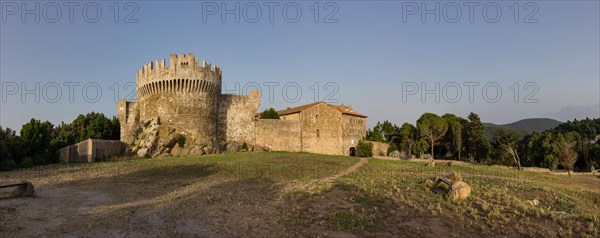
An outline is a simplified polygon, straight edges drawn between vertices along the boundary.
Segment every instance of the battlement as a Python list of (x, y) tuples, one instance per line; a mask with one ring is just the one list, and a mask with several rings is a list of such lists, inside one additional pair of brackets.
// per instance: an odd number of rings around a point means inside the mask
[[(167, 65), (165, 59), (154, 61), (143, 66), (136, 74), (136, 81), (138, 96), (142, 96), (147, 94), (151, 91), (158, 92), (163, 90), (149, 90), (149, 88), (164, 88), (168, 91), (172, 91), (181, 89), (185, 91), (213, 92), (219, 88), (213, 85), (221, 85), (221, 68), (217, 66), (195, 58), (192, 52), (187, 54), (171, 54)], [(177, 85), (180, 83), (184, 84), (181, 86)], [(176, 85), (172, 86), (173, 81)]]
[[(149, 82), (166, 78), (186, 78), (193, 79), (188, 77), (198, 75), (205, 73), (216, 75), (220, 78), (221, 74), (221, 68), (215, 65), (210, 64), (203, 60), (201, 63), (199, 59), (196, 59), (193, 53), (183, 54), (171, 54), (167, 66), (165, 59), (157, 60), (153, 62), (152, 61), (142, 67), (136, 74), (136, 82), (139, 88), (140, 87)], [(185, 77), (181, 76), (189, 76)]]

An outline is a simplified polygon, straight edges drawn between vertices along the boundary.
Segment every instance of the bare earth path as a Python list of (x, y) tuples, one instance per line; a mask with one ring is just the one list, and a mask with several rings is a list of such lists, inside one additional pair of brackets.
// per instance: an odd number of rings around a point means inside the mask
[(310, 187), (321, 184), (328, 184), (333, 182), (339, 178), (349, 174), (355, 171), (363, 166), (368, 162), (368, 158), (360, 158), (359, 162), (337, 174), (327, 177), (319, 179), (315, 179), (304, 183), (291, 184), (283, 188), (283, 194), (293, 191), (301, 190), (305, 190)]

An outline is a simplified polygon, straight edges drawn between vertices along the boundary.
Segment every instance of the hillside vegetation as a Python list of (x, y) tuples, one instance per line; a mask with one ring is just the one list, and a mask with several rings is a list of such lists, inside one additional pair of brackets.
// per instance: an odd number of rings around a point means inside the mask
[(545, 118), (531, 118), (529, 119), (524, 119), (511, 123), (507, 124), (503, 124), (483, 123), (485, 128), (486, 135), (488, 139), (492, 139), (496, 133), (497, 129), (503, 129), (516, 134), (520, 137), (523, 137), (534, 132), (540, 132), (551, 129), (561, 124), (562, 122), (553, 119)]
[[(188, 237), (192, 236), (215, 237), (276, 237), (299, 236), (344, 237), (355, 236), (392, 237), (487, 236), (494, 237), (517, 236), (544, 237), (568, 236), (597, 237), (600, 230), (600, 178), (591, 175), (565, 176), (519, 171), (499, 167), (464, 164), (449, 166), (426, 167), (424, 162), (370, 159), (359, 162), (358, 158), (302, 153), (264, 152), (230, 154), (183, 158), (147, 159), (89, 164), (57, 164), (0, 173), (0, 180), (31, 180), (36, 187), (37, 197), (0, 199), (0, 237), (77, 236), (149, 236)], [(473, 192), (467, 200), (458, 202), (448, 201), (443, 190), (430, 190), (424, 183), (424, 179), (431, 179), (451, 171), (461, 172), (465, 181), (471, 185)]]

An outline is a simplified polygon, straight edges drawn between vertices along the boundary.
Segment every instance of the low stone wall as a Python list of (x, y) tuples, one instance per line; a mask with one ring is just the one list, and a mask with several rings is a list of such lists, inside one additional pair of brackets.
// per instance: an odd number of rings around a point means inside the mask
[(258, 119), (256, 122), (256, 139), (255, 144), (257, 145), (266, 147), (273, 151), (282, 151), (297, 152), (301, 151), (301, 127), (299, 121), (272, 119)]
[(119, 156), (124, 155), (127, 147), (126, 143), (118, 140), (109, 140), (89, 139), (73, 145), (62, 148), (63, 149), (58, 150), (59, 158), (59, 162), (84, 162), (107, 161)]
[(367, 141), (373, 145), (372, 150), (374, 156), (387, 156), (387, 151), (389, 147), (389, 144), (380, 142), (369, 141)]

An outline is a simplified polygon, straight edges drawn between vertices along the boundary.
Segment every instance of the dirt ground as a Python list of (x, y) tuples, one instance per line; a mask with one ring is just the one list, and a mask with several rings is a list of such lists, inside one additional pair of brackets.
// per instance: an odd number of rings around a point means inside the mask
[[(148, 165), (141, 163), (142, 167), (126, 169), (119, 163), (97, 166), (110, 172), (94, 172), (94, 167), (69, 172), (59, 171), (56, 176), (44, 175), (35, 181), (36, 196), (32, 198), (9, 198), (12, 189), (0, 189), (0, 237), (400, 237), (436, 237), (447, 236), (478, 237), (486, 226), (479, 221), (463, 217), (489, 217), (482, 208), (474, 207), (470, 216), (462, 216), (460, 210), (449, 210), (448, 206), (434, 207), (428, 201), (427, 206), (417, 210), (413, 205), (383, 196), (377, 196), (347, 181), (363, 181), (369, 185), (371, 177), (355, 175), (376, 162), (365, 159), (349, 161), (344, 158), (340, 160), (331, 159), (321, 164), (336, 171), (308, 179), (290, 179), (285, 180), (252, 178), (224, 173), (212, 162), (197, 163), (193, 161)], [(528, 224), (551, 227), (558, 221), (532, 216), (518, 229), (511, 228), (496, 234), (500, 237), (511, 237), (523, 235), (516, 230), (528, 232)], [(243, 162), (243, 166), (269, 165), (266, 170), (261, 169), (253, 172), (267, 173), (269, 169), (284, 175), (294, 171), (280, 166), (282, 158), (254, 159)], [(392, 197), (409, 197), (420, 184), (400, 185), (405, 187), (385, 189), (393, 192)], [(300, 155), (305, 157), (291, 163), (291, 168), (305, 165), (312, 155)], [(511, 222), (505, 222), (492, 228), (500, 229)], [(430, 193), (418, 189), (417, 193)], [(345, 178), (347, 183), (337, 183)], [(592, 230), (597, 225), (592, 223)]]
[[(115, 168), (109, 168), (112, 172), (99, 172), (98, 176), (87, 174), (95, 171), (91, 168), (78, 173), (60, 172), (55, 176), (43, 176), (34, 180), (36, 196), (32, 198), (11, 197), (12, 188), (0, 189), (0, 237), (249, 237), (270, 237), (295, 236), (299, 235), (298, 231), (293, 230), (283, 222), (287, 216), (283, 211), (288, 205), (283, 199), (286, 188), (295, 187), (301, 189), (307, 185), (332, 181), (338, 177), (352, 172), (365, 163), (365, 159), (334, 175), (307, 180), (274, 181), (268, 178), (246, 178), (257, 174), (224, 174), (213, 168), (211, 163), (192, 163), (154, 167), (140, 169), (136, 168), (129, 172), (115, 172)], [(277, 157), (272, 160), (260, 161), (259, 165), (275, 164)], [(268, 167), (276, 172), (289, 173), (287, 169)], [(293, 167), (306, 163), (302, 161), (288, 162)], [(241, 163), (251, 167), (253, 162)]]

